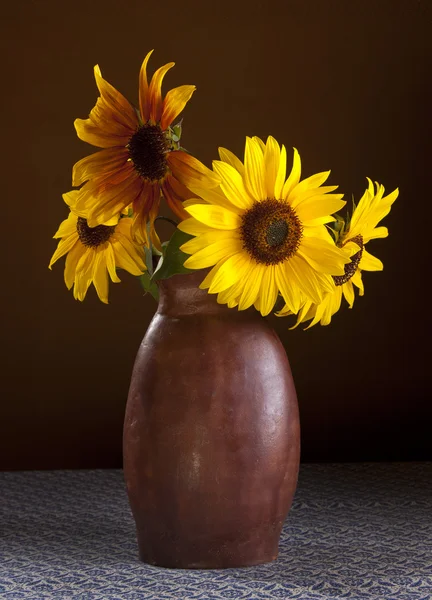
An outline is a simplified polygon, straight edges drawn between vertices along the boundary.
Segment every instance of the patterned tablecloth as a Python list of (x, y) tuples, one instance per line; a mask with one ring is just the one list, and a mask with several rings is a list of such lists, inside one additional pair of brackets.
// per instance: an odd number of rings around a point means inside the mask
[(278, 599), (323, 600), (349, 599), (400, 600), (432, 600), (432, 463), (362, 464), (302, 464), (295, 501), (284, 528), (278, 560), (270, 564), (241, 569), (198, 571), (169, 570), (147, 566), (138, 561), (134, 525), (128, 505), (121, 470), (28, 472), (9, 472), (0, 474), (0, 600), (19, 599), (142, 600)]

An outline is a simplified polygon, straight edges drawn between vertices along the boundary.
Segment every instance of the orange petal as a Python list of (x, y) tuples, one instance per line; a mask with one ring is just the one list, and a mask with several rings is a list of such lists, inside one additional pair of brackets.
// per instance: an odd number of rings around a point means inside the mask
[(74, 124), (78, 137), (83, 141), (100, 148), (123, 147), (127, 145), (131, 136), (129, 132), (125, 130), (121, 135), (119, 132), (114, 133), (96, 124), (90, 119), (75, 119)]
[(72, 177), (72, 186), (79, 186), (88, 180), (102, 173), (109, 173), (124, 165), (127, 161), (128, 157), (128, 153), (126, 149), (112, 148), (102, 150), (84, 158), (79, 161), (73, 166)]
[(172, 175), (168, 175), (162, 184), (163, 193), (169, 207), (178, 218), (182, 220), (186, 219), (190, 216), (183, 207), (183, 202), (193, 196), (192, 192), (189, 191), (188, 188), (175, 179)]
[(107, 105), (115, 114), (116, 120), (127, 128), (135, 130), (138, 124), (138, 119), (134, 109), (127, 99), (102, 77), (98, 64), (94, 68), (95, 79), (102, 98)]
[(146, 56), (142, 64), (139, 77), (139, 103), (141, 115), (143, 122), (145, 123), (149, 120), (150, 116), (150, 108), (148, 92), (147, 67), (148, 62), (154, 50), (151, 50)]
[(141, 194), (134, 200), (133, 205), (134, 216), (131, 231), (132, 236), (135, 242), (139, 244), (144, 244), (149, 247), (149, 241), (147, 229), (147, 222), (150, 221), (150, 233), (152, 242), (157, 246), (158, 238), (154, 231), (154, 221), (158, 213), (160, 198), (160, 184), (151, 184), (145, 181)]
[(162, 99), (161, 88), (163, 79), (165, 75), (175, 64), (173, 61), (159, 68), (153, 75), (149, 88), (150, 118), (154, 123), (160, 122), (162, 111)]
[(196, 86), (192, 85), (183, 85), (168, 91), (163, 102), (161, 122), (161, 127), (164, 131), (182, 111), (196, 89)]
[(197, 159), (183, 151), (174, 151), (167, 154), (167, 161), (175, 178), (187, 187), (202, 188), (216, 188), (220, 183), (220, 178)]

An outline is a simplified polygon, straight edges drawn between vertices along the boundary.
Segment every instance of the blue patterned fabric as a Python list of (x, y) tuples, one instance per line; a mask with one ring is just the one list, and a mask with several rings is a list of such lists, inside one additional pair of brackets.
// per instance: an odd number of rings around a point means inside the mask
[(295, 501), (284, 528), (278, 560), (270, 564), (241, 569), (202, 571), (169, 570), (145, 565), (138, 561), (134, 525), (128, 505), (121, 470), (27, 472), (9, 472), (0, 474), (0, 599), (5, 599), (156, 600), (278, 599), (295, 600), (432, 600), (432, 463), (360, 464), (302, 465)]

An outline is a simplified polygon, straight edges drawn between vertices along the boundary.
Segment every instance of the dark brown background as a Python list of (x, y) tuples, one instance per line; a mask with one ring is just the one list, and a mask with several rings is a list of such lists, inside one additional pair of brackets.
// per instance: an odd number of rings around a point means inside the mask
[(426, 212), (430, 203), (430, 157), (426, 147), (430, 132), (431, 4), (425, 0), (320, 0), (191, 2), (73, 1), (21, 1), (2, 9), (2, 99), (8, 102), (2, 114), (2, 201), (7, 217), (2, 226), (4, 323), (2, 399), (0, 421), (0, 468), (112, 467), (121, 465), (122, 422), (131, 369), (137, 349), (155, 308), (151, 297), (143, 297), (136, 279), (124, 273), (122, 285), (111, 286), (110, 306), (101, 305), (92, 290), (84, 304), (76, 302), (63, 284), (61, 263), (50, 273), (46, 267), (56, 243), (50, 238), (67, 213), (60, 194), (70, 189), (72, 163), (93, 150), (75, 137), (73, 119), (86, 116), (98, 97), (91, 68), (98, 62), (106, 78), (135, 103), (139, 65), (149, 48), (156, 48), (151, 68), (173, 59), (178, 64), (166, 79), (168, 87), (194, 82), (199, 88), (185, 112), (184, 145), (209, 165), (219, 144), (241, 154), (245, 135), (272, 136), (301, 152), (305, 176), (332, 167), (331, 181), (358, 198), (364, 188), (366, 175), (383, 183), (389, 192), (398, 185), (402, 193), (386, 221), (391, 237), (371, 243), (369, 248), (385, 262), (385, 272), (365, 274), (366, 296), (356, 301), (353, 311), (344, 308), (330, 327), (288, 332), (288, 320), (273, 320), (288, 351), (298, 390), (302, 424), (303, 460), (402, 460), (431, 458), (428, 341), (430, 237)]

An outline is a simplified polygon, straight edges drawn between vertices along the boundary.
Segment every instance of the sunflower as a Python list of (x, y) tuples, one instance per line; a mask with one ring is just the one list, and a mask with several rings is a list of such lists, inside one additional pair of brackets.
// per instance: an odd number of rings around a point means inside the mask
[(116, 216), (105, 223), (92, 228), (88, 226), (88, 221), (74, 210), (79, 193), (76, 189), (62, 196), (71, 209), (68, 218), (62, 222), (53, 238), (60, 238), (60, 242), (50, 261), (49, 268), (61, 257), (67, 253), (65, 265), (64, 278), (68, 289), (74, 288), (73, 292), (75, 299), (82, 301), (85, 297), (90, 284), (93, 282), (100, 300), (108, 304), (108, 274), (114, 283), (121, 281), (116, 272), (116, 268), (121, 268), (136, 276), (141, 275), (145, 269), (142, 249), (135, 244), (131, 237), (132, 218)]
[[(327, 326), (331, 321), (331, 317), (339, 310), (343, 296), (351, 309), (355, 299), (354, 284), (359, 290), (359, 295), (364, 296), (364, 288), (362, 278), (362, 271), (379, 271), (383, 269), (383, 263), (377, 258), (368, 252), (365, 247), (370, 240), (378, 238), (384, 238), (388, 236), (388, 229), (382, 226), (377, 227), (378, 223), (388, 214), (399, 193), (398, 189), (384, 197), (385, 188), (377, 182), (375, 187), (370, 179), (368, 179), (368, 186), (353, 213), (350, 221), (346, 224), (342, 219), (338, 219), (338, 226), (335, 233), (338, 247), (350, 256), (351, 262), (345, 265), (345, 275), (333, 277), (335, 284), (335, 290), (324, 297), (321, 303), (315, 304), (309, 300), (305, 301), (299, 313), (295, 327), (301, 323), (313, 319), (307, 328), (319, 323)], [(279, 312), (277, 316), (286, 316), (292, 313), (287, 306)]]
[(72, 185), (81, 187), (77, 203), (77, 210), (86, 212), (89, 227), (97, 227), (118, 216), (126, 206), (133, 205), (132, 235), (137, 241), (149, 245), (147, 222), (154, 243), (159, 244), (153, 225), (158, 212), (161, 193), (162, 191), (171, 210), (181, 219), (187, 216), (182, 206), (182, 200), (190, 196), (186, 185), (203, 185), (216, 186), (218, 182), (214, 174), (201, 163), (180, 148), (178, 135), (174, 135), (171, 125), (184, 108), (196, 88), (192, 85), (183, 85), (169, 91), (163, 100), (161, 90), (164, 75), (176, 64), (172, 62), (158, 68), (148, 84), (147, 75), (147, 63), (153, 51), (149, 51), (143, 62), (139, 79), (139, 110), (134, 108), (127, 99), (104, 79), (98, 66), (93, 69), (100, 96), (88, 119), (75, 119), (75, 128), (80, 139), (103, 149), (75, 163), (73, 168)]
[(178, 224), (181, 230), (196, 237), (180, 247), (184, 252), (192, 255), (183, 263), (188, 269), (212, 268), (199, 287), (218, 294), (218, 302), (245, 309), (253, 305), (265, 316), (272, 310), (280, 292), (286, 304), (296, 314), (304, 297), (319, 303), (326, 292), (334, 291), (335, 285), (332, 275), (344, 275), (344, 264), (349, 263), (349, 258), (334, 243), (324, 224), (332, 220), (329, 215), (345, 205), (341, 194), (333, 193), (337, 186), (322, 187), (330, 172), (319, 173), (300, 181), (301, 169), (300, 157), (295, 149), (291, 172), (286, 180), (287, 159), (285, 146), (281, 147), (271, 135), (265, 143), (257, 137), (246, 139), (244, 164), (227, 149), (220, 149), (220, 161), (213, 161), (213, 168), (221, 180), (219, 189), (193, 189), (206, 203), (186, 202), (185, 209), (192, 217)]

